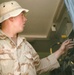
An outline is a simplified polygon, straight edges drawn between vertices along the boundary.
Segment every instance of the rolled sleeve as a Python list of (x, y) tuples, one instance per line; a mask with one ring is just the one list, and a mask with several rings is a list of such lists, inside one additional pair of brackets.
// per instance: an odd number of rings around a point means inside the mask
[(55, 57), (54, 53), (52, 54), (47, 57), (40, 60), (40, 64), (38, 68), (37, 69), (37, 73), (40, 74), (47, 71), (51, 71), (59, 67), (60, 67), (59, 63)]

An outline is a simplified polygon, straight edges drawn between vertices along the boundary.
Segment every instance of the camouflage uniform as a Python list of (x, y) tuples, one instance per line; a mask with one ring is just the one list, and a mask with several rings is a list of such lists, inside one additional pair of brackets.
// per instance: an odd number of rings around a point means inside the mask
[(37, 73), (39, 74), (43, 72), (50, 71), (54, 69), (59, 67), (59, 64), (57, 60), (54, 55), (54, 53), (51, 55), (50, 55), (47, 57), (40, 60), (39, 57), (39, 56), (32, 46), (28, 43), (24, 37), (18, 36), (17, 41), (17, 46), (12, 39), (6, 36), (8, 35), (4, 34), (0, 29), (0, 75), (37, 75)]

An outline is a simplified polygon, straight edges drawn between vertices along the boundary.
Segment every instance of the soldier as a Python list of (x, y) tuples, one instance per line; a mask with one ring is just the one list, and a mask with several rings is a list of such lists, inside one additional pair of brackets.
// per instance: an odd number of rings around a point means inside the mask
[(48, 71), (50, 71), (59, 67), (60, 66), (58, 61), (57, 59), (68, 50), (71, 48), (73, 48), (74, 44), (73, 43), (70, 39), (63, 42), (61, 46), (57, 51), (50, 55), (42, 59), (39, 58), (39, 56), (33, 47), (29, 44), (25, 38), (19, 35), (20, 32), (22, 32), (25, 26), (25, 24), (27, 20), (25, 16), (23, 15), (28, 12), (28, 10), (23, 8), (15, 1), (7, 1), (9, 2), (4, 2), (0, 4), (0, 22), (1, 26), (0, 33), (0, 74), (3, 75), (37, 75), (38, 72), (38, 74)]

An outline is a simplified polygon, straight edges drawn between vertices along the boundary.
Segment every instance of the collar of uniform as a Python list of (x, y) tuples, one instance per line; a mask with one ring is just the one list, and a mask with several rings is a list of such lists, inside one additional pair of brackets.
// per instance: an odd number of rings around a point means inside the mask
[(7, 37), (0, 28), (0, 39), (3, 40), (7, 38)]
[(18, 35), (17, 42), (17, 46), (19, 46), (22, 42), (26, 41), (26, 38), (20, 35)]
[[(26, 41), (26, 38), (18, 34), (17, 41), (17, 47), (20, 46), (21, 43)], [(1, 29), (0, 32), (0, 40), (6, 40), (4, 39), (8, 38), (12, 41), (11, 38), (10, 39)]]

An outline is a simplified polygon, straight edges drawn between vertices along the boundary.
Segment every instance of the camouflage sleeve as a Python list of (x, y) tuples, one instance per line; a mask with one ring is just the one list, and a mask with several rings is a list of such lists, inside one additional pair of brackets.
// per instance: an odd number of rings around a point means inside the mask
[(37, 69), (37, 73), (40, 74), (47, 71), (51, 71), (59, 67), (60, 67), (60, 66), (57, 60), (54, 55), (54, 53), (50, 55), (49, 56), (44, 58), (40, 60), (40, 64)]

